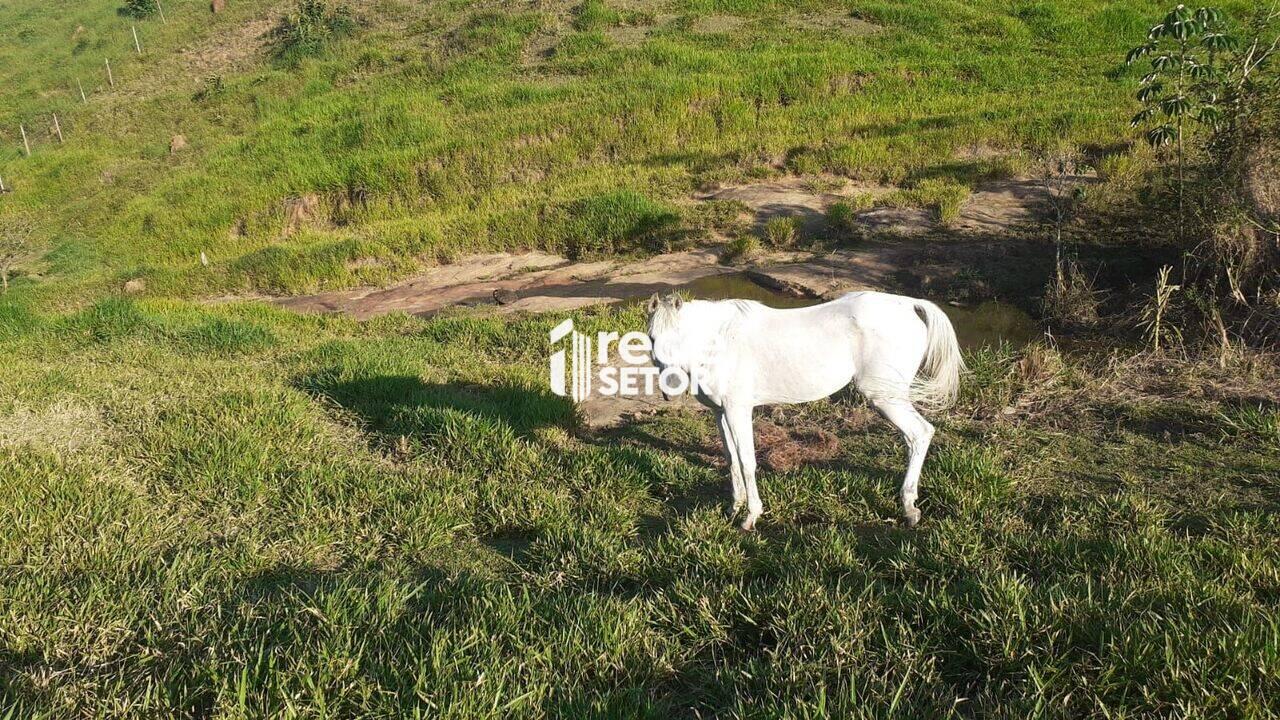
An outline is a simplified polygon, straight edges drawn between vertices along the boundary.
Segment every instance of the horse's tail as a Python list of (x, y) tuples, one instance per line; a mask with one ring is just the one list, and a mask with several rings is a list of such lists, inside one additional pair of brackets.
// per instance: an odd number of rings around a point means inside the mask
[(913, 306), (927, 326), (927, 346), (920, 370), (911, 385), (910, 394), (912, 402), (933, 410), (943, 410), (955, 403), (958, 393), (961, 373), (966, 370), (953, 325), (947, 315), (935, 304), (929, 301), (912, 299)]

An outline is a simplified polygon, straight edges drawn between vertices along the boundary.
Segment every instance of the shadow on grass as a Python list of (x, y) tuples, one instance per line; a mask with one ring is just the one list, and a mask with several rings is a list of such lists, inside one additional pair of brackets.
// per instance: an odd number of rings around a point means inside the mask
[(461, 415), (491, 427), (507, 427), (517, 436), (526, 437), (537, 429), (552, 426), (571, 428), (577, 423), (572, 402), (549, 392), (506, 383), (488, 385), (464, 383), (425, 383), (419, 377), (410, 375), (383, 375), (351, 379), (336, 379), (326, 372), (300, 377), (295, 384), (300, 388), (328, 399), (359, 418), (365, 426), (376, 433), (394, 438), (435, 434), (451, 416)]

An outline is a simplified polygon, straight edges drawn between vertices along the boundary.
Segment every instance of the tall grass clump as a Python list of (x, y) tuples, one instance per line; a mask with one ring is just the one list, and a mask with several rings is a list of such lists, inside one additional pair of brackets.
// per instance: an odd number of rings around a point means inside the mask
[(345, 5), (332, 6), (325, 0), (299, 0), (293, 9), (284, 15), (270, 33), (274, 52), (278, 59), (288, 62), (295, 62), (304, 57), (318, 55), (333, 41), (350, 32), (354, 27), (354, 20), (350, 11)]
[(586, 0), (577, 7), (573, 23), (574, 28), (581, 31), (588, 31), (599, 30), (616, 24), (622, 19), (619, 12), (611, 8), (602, 0)]
[(1155, 291), (1141, 310), (1140, 323), (1152, 351), (1158, 354), (1180, 343), (1183, 336), (1181, 327), (1174, 321), (1175, 299), (1178, 292), (1183, 290), (1182, 286), (1171, 281), (1172, 266), (1165, 266), (1160, 269), (1156, 279)]
[(857, 214), (874, 206), (874, 199), (872, 195), (863, 193), (845, 200), (836, 201), (827, 208), (825, 215), (825, 220), (829, 229), (839, 235), (848, 235), (857, 231)]
[(851, 204), (847, 202), (841, 201), (832, 204), (826, 211), (826, 222), (831, 229), (840, 234), (848, 234), (854, 229), (856, 212)]
[[(632, 191), (618, 191), (586, 197), (552, 213), (563, 216), (558, 229), (562, 234), (567, 257), (575, 259), (646, 250), (651, 251), (662, 249), (663, 241), (678, 227), (680, 215), (667, 206)], [(556, 228), (549, 226), (549, 232), (556, 232)]]
[(788, 216), (771, 218), (765, 222), (763, 229), (763, 238), (770, 247), (777, 249), (787, 249), (795, 246), (800, 236), (800, 221), (798, 217)]
[(761, 252), (761, 243), (759, 238), (751, 234), (743, 233), (736, 236), (727, 244), (724, 259), (729, 262), (745, 262), (750, 260)]
[(891, 206), (928, 208), (933, 211), (939, 222), (947, 224), (957, 219), (964, 202), (970, 194), (970, 188), (952, 180), (944, 178), (927, 178), (916, 181), (910, 188), (895, 191), (884, 198), (881, 202)]

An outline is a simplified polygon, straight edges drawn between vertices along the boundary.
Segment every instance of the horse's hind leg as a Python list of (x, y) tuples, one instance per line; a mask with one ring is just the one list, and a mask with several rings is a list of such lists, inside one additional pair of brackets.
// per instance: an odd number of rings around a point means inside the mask
[(891, 423), (901, 432), (908, 448), (909, 455), (907, 471), (901, 489), (901, 496), (905, 521), (908, 527), (914, 527), (920, 519), (920, 513), (915, 504), (918, 494), (918, 484), (922, 466), (934, 432), (934, 427), (916, 411), (913, 405), (908, 400), (899, 398), (871, 398), (872, 405)]
[(727, 414), (722, 410), (717, 413), (717, 422), (729, 466), (733, 496), (733, 502), (730, 517), (736, 516), (747, 501), (747, 492), (740, 464), (737, 458), (737, 454), (728, 425)]

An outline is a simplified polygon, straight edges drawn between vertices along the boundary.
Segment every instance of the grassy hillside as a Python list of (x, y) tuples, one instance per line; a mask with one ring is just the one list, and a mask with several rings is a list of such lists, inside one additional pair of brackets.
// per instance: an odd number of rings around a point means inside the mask
[[(560, 317), (307, 318), (255, 303), (205, 304), (206, 296), (249, 291), (288, 293), (385, 279), (474, 249), (540, 247), (590, 257), (702, 242), (717, 218), (685, 201), (701, 183), (826, 172), (921, 190), (1009, 172), (1059, 142), (1107, 146), (1125, 139), (1131, 81), (1119, 58), (1163, 8), (1152, 2), (756, 2), (733, 0), (537, 2), (353, 2), (354, 32), (311, 59), (281, 60), (263, 38), (286, 5), (235, 0), (217, 17), (197, 0), (167, 0), (166, 22), (121, 18), (113, 1), (0, 0), (0, 175), (15, 191), (0, 197), (0, 213), (34, 217), (40, 248), (0, 301), (0, 717), (436, 717), (1264, 717), (1280, 715), (1280, 546), (1274, 520), (1280, 489), (1280, 375), (1275, 356), (1233, 349), (1211, 364), (1145, 354), (1113, 337), (1091, 338), (1069, 353), (1044, 345), (973, 352), (959, 409), (944, 417), (922, 479), (922, 526), (903, 530), (894, 501), (903, 456), (898, 438), (853, 396), (757, 415), (781, 430), (830, 438), (831, 453), (797, 467), (765, 465), (759, 483), (768, 510), (756, 534), (741, 534), (724, 516), (723, 468), (709, 415), (659, 414), (604, 433), (582, 427), (572, 405), (546, 391), (546, 332)], [(640, 327), (637, 308), (577, 312), (578, 329)], [(142, 298), (119, 294), (131, 278), (146, 279)], [(22, 153), (18, 123), (31, 134), (32, 158)], [(136, 23), (145, 52), (133, 54), (130, 25)], [(57, 111), (67, 142), (49, 135)]]
[[(250, 289), (287, 293), (381, 279), (440, 256), (491, 248), (536, 247), (586, 254), (632, 248), (653, 219), (669, 217), (699, 183), (788, 172), (828, 172), (902, 184), (940, 175), (968, 183), (981, 174), (1008, 172), (1007, 161), (974, 158), (973, 147), (1035, 152), (1060, 143), (1108, 145), (1124, 138), (1132, 80), (1119, 60), (1161, 7), (1156, 2), (666, 2), (414, 3), (386, 0), (353, 4), (359, 27), (353, 37), (296, 66), (275, 61), (263, 34), (279, 14), (281, 3), (234, 2), (218, 17), (197, 2), (173, 2), (165, 23), (117, 18), (110, 0), (91, 0), (65, 12), (28, 0), (0, 4), (0, 25), (17, 29), (0, 56), (15, 77), (0, 89), (0, 174), (19, 190), (2, 202), (39, 213), (52, 254), (48, 270), (89, 290), (143, 275), (157, 294), (186, 296)], [(315, 195), (316, 207), (305, 222), (288, 222), (287, 200)], [(24, 121), (34, 136), (35, 156), (25, 160), (15, 131)], [(58, 146), (46, 129), (59, 111), (68, 142)], [(186, 136), (190, 148), (171, 156), (168, 143), (175, 133)], [(138, 25), (146, 53), (134, 56), (129, 24)], [(105, 56), (113, 60), (118, 85), (105, 87)], [(623, 219), (605, 228), (599, 207)], [(90, 103), (81, 104), (75, 78), (85, 82)], [(213, 262), (207, 270), (196, 263), (202, 250)]]

